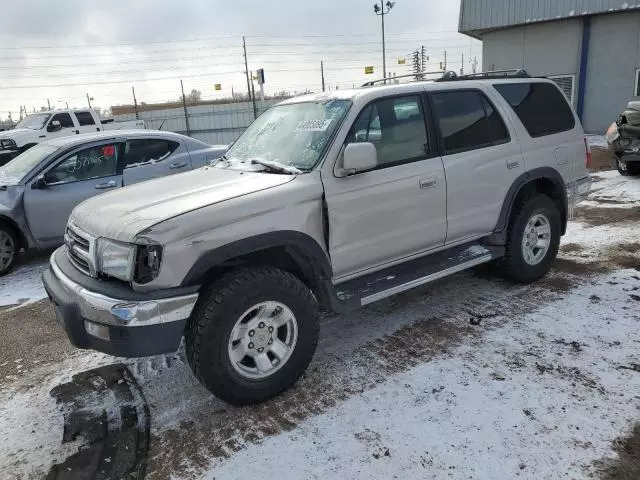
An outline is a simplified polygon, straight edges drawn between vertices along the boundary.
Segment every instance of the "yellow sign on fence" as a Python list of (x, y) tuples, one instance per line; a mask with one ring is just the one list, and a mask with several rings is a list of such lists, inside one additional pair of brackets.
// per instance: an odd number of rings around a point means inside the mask
[(215, 87), (215, 91), (221, 91), (222, 88), (220, 87), (222, 87), (221, 84), (215, 84), (214, 89)]
[(406, 58), (404, 57), (399, 57), (398, 60), (398, 64), (401, 65), (407, 64), (406, 63)]
[(365, 69), (365, 74), (373, 74), (374, 72), (374, 67), (372, 66), (366, 66)]

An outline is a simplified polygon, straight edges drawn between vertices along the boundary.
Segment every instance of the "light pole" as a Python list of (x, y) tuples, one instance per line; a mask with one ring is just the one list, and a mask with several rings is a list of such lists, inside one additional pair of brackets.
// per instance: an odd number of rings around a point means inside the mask
[(395, 4), (396, 3), (389, 0), (383, 4), (381, 0), (381, 6), (376, 3), (374, 6), (374, 10), (375, 14), (381, 16), (382, 32), (382, 41), (383, 63), (383, 73), (384, 81), (386, 84), (386, 77), (387, 79), (386, 70), (386, 58), (385, 35), (385, 31), (384, 16), (388, 14)]

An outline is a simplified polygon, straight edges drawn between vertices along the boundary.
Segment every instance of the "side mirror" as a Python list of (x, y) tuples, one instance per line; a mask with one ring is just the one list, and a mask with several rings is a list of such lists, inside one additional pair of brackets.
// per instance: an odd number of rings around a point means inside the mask
[(343, 157), (343, 170), (346, 175), (352, 175), (356, 173), (374, 169), (378, 165), (377, 156), (377, 152), (375, 146), (371, 143), (364, 142), (362, 143), (351, 143), (346, 146)]
[(44, 175), (39, 175), (32, 185), (32, 189), (44, 189), (47, 187), (47, 183)]
[(55, 132), (61, 130), (61, 125), (60, 121), (56, 120), (55, 120), (51, 122), (50, 123), (47, 127), (47, 131), (50, 132)]

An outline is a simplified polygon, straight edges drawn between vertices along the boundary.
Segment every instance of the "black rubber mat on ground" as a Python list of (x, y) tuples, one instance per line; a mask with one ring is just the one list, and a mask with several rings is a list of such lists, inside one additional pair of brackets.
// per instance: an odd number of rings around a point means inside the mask
[(62, 443), (71, 442), (81, 438), (83, 445), (78, 452), (66, 459), (63, 463), (54, 465), (47, 476), (47, 480), (80, 480), (89, 479), (106, 480), (117, 479), (142, 480), (145, 475), (148, 454), (150, 421), (148, 406), (140, 388), (126, 366), (122, 364), (115, 364), (80, 373), (74, 376), (71, 382), (57, 386), (50, 393), (62, 408), (64, 416), (64, 430)]

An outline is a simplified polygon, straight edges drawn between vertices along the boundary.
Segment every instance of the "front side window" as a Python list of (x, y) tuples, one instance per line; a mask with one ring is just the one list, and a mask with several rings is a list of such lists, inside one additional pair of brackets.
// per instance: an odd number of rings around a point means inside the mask
[(444, 145), (444, 154), (452, 154), (492, 146), (492, 139), (490, 127), (485, 111), (482, 95), (475, 91), (447, 91), (433, 94), (434, 110), (438, 120)]
[(149, 163), (153, 163), (164, 160), (179, 147), (179, 143), (162, 139), (140, 139), (127, 141), (125, 145), (124, 168), (130, 168)]
[(426, 127), (420, 96), (410, 96), (392, 98), (376, 101), (365, 108), (361, 113), (351, 129), (348, 139), (348, 143), (369, 142), (375, 145), (378, 157), (378, 169), (426, 158), (428, 154), (428, 140)]
[(95, 122), (91, 113), (89, 112), (76, 112), (76, 117), (80, 126), (86, 126), (95, 125)]
[(530, 83), (497, 84), (493, 86), (501, 94), (510, 105), (521, 121), (531, 137), (539, 137), (571, 130), (575, 127), (575, 121), (573, 113), (561, 91), (554, 84), (538, 82)]
[(59, 114), (55, 114), (51, 120), (51, 122), (55, 121), (59, 121), (61, 125), (62, 128), (73, 128), (74, 124), (70, 114), (68, 113), (57, 113)]
[(69, 156), (45, 174), (45, 181), (49, 184), (57, 184), (68, 183), (110, 176), (115, 175), (116, 171), (118, 152), (118, 145), (114, 144), (109, 144), (89, 148), (79, 151)]
[(293, 103), (272, 107), (256, 119), (225, 154), (226, 161), (217, 163), (216, 168), (251, 169), (251, 160), (263, 160), (306, 171), (312, 170), (320, 160), (326, 147), (351, 106), (351, 100), (333, 99), (324, 101)]

